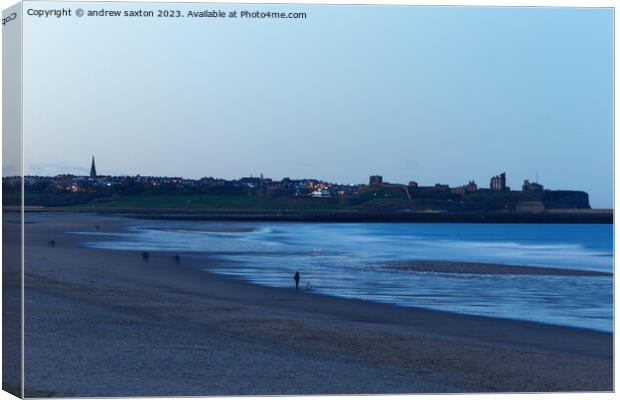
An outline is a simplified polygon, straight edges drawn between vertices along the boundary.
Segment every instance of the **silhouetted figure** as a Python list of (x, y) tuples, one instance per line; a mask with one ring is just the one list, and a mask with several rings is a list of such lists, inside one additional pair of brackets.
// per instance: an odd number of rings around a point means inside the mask
[(176, 255), (175, 254), (174, 259), (176, 263), (176, 264), (180, 264), (180, 255)]
[(56, 245), (56, 241), (54, 240), (50, 240), (49, 242), (49, 246), (51, 247), (55, 247)]
[(297, 271), (294, 276), (294, 277), (296, 288), (297, 290), (299, 287), (300, 277), (300, 273)]
[(98, 225), (94, 225), (96, 229), (96, 230), (100, 230), (100, 226)]
[(142, 252), (142, 259), (144, 262), (148, 262), (149, 258), (149, 253), (147, 252)]

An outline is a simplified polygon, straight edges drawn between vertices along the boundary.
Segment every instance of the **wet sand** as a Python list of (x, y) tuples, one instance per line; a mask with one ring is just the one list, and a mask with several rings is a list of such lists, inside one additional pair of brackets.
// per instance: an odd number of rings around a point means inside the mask
[(548, 268), (531, 266), (508, 265), (488, 263), (464, 262), (441, 261), (427, 260), (414, 260), (405, 262), (394, 262), (374, 265), (375, 267), (387, 269), (416, 272), (450, 273), (473, 274), (512, 275), (562, 276), (611, 276), (614, 274), (605, 272), (573, 269), (553, 268)]
[[(56, 396), (117, 396), (314, 394), (593, 391), (613, 391), (612, 334), (527, 322), (470, 316), (322, 296), (303, 290), (267, 288), (197, 270), (218, 265), (217, 254), (181, 254), (178, 264), (174, 254), (151, 252), (146, 262), (139, 252), (79, 248), (79, 237), (65, 232), (76, 231), (116, 231), (123, 229), (126, 218), (88, 214), (35, 213), (26, 227), (25, 362), (26, 392)], [(18, 280), (7, 280), (14, 283), (8, 290), (17, 291)]]

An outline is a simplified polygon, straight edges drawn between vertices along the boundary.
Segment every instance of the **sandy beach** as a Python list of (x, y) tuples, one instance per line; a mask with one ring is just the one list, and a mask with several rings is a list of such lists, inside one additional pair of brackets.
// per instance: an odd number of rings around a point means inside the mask
[[(25, 395), (76, 396), (136, 396), (312, 394), (595, 391), (613, 391), (613, 335), (595, 331), (510, 320), (478, 317), (323, 296), (303, 290), (268, 288), (201, 271), (218, 264), (217, 254), (180, 254), (180, 263), (173, 257), (177, 254), (151, 252), (146, 262), (140, 252), (92, 249), (79, 247), (80, 236), (68, 232), (83, 231), (116, 232), (124, 228), (126, 217), (79, 213), (39, 213), (29, 216), (26, 226), (25, 293)], [(443, 264), (441, 268), (459, 271), (458, 266)], [(18, 291), (17, 280), (5, 291)], [(415, 268), (431, 271), (428, 263)], [(6, 249), (18, 243), (4, 243)]]

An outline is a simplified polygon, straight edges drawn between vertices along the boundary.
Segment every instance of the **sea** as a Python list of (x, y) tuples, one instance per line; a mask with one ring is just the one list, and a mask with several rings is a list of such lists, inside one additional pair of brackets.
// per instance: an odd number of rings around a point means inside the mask
[(613, 332), (613, 276), (575, 276), (420, 272), (394, 267), (418, 260), (487, 263), (613, 273), (613, 224), (472, 224), (448, 223), (284, 223), (165, 221), (133, 220), (126, 231), (118, 234), (83, 232), (83, 246), (99, 248), (143, 251), (212, 252), (225, 261), (207, 271), (262, 285), (276, 287), (294, 287), (293, 275), (298, 270), (301, 276), (300, 289), (326, 295), (474, 315), (523, 320), (609, 332)]

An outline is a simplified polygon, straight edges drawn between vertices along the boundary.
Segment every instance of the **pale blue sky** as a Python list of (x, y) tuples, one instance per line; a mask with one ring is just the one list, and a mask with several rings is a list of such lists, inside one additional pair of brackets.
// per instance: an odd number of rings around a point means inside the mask
[[(303, 11), (309, 15), (306, 20), (255, 20), (87, 18), (40, 19), (26, 16), (24, 31), (24, 91), (25, 171), (32, 174), (87, 173), (91, 156), (95, 154), (100, 174), (207, 176), (230, 178), (261, 174), (278, 179), (311, 177), (345, 183), (364, 183), (370, 174), (382, 174), (386, 181), (460, 185), (471, 179), (486, 188), (491, 175), (506, 171), (510, 187), (519, 188), (523, 179), (538, 177), (547, 188), (588, 190), (593, 207), (612, 207), (613, 11), (606, 9), (490, 8), (339, 6), (173, 5), (174, 9), (270, 10)], [(82, 3), (83, 9), (159, 9), (163, 5)], [(50, 3), (26, 2), (23, 10), (52, 7)]]

